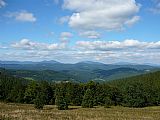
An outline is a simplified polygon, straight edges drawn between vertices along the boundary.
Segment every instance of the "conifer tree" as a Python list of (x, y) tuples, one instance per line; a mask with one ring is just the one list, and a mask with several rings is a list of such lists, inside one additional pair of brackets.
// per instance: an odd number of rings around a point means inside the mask
[(66, 98), (65, 98), (62, 96), (57, 96), (56, 99), (55, 103), (56, 103), (58, 110), (67, 110), (68, 108), (68, 104)]
[(56, 100), (55, 98), (55, 103), (57, 106), (58, 110), (67, 110), (68, 108), (68, 99), (67, 101), (66, 96), (65, 85), (62, 83), (60, 83), (57, 87), (55, 92), (55, 96)]
[(93, 104), (94, 98), (93, 97), (93, 93), (91, 89), (87, 89), (83, 97), (82, 103), (82, 107), (85, 108), (93, 108)]
[(43, 108), (45, 104), (45, 96), (42, 92), (38, 92), (38, 93), (34, 101), (35, 108), (38, 109), (43, 109)]
[(110, 108), (110, 107), (112, 104), (112, 102), (110, 98), (109, 97), (105, 97), (105, 103), (104, 107), (106, 108)]

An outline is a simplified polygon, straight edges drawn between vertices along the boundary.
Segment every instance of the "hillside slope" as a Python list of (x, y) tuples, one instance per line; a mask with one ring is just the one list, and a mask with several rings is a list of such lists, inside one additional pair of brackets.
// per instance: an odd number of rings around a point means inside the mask
[(95, 62), (88, 61), (84, 62), (80, 62), (75, 64), (67, 64), (61, 63), (54, 61), (31, 62), (27, 62), (9, 61), (0, 61), (0, 67), (2, 67), (6, 69), (10, 69), (12, 75), (25, 78), (37, 80), (57, 81), (69, 80), (79, 82), (86, 82), (90, 80), (99, 81), (107, 81), (111, 80), (124, 78), (137, 75), (146, 73), (157, 69), (157, 67), (155, 67), (147, 65), (127, 64), (120, 65), (112, 64), (106, 64)]
[(148, 74), (139, 75), (135, 76), (122, 79), (110, 81), (111, 82), (108, 82), (112, 84), (123, 88), (127, 85), (132, 84), (141, 83), (145, 85), (150, 85), (154, 84), (155, 85), (159, 85), (160, 87), (160, 71), (155, 71), (157, 72), (146, 73)]
[(142, 75), (140, 75), (124, 79), (117, 80), (108, 82), (108, 84), (113, 85), (111, 86), (116, 86), (121, 92), (123, 96), (123, 102), (124, 106), (135, 107), (140, 107), (156, 105), (160, 105), (160, 71), (155, 72)]

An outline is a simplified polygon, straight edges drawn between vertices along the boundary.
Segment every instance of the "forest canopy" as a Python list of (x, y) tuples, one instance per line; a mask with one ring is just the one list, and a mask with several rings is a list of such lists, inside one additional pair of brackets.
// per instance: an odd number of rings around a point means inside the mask
[(65, 81), (58, 83), (53, 83), (45, 81), (39, 81), (27, 80), (22, 78), (18, 78), (7, 74), (7, 70), (1, 68), (0, 73), (0, 101), (11, 102), (22, 103), (35, 104), (36, 107), (41, 109), (45, 105), (52, 105), (56, 104), (58, 107), (58, 109), (62, 109), (67, 110), (69, 105), (88, 107), (90, 108), (98, 105), (107, 107), (121, 105), (121, 106), (134, 107), (156, 106), (160, 105), (160, 71), (155, 72), (137, 76), (124, 79), (107, 82), (103, 83), (99, 83), (92, 81), (85, 83), (78, 83)]

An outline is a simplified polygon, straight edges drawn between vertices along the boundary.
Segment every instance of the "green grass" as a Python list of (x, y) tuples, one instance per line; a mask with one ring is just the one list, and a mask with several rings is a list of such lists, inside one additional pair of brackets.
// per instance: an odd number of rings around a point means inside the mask
[(63, 111), (65, 110), (60, 111), (58, 110), (57, 110), (56, 106), (48, 105), (50, 106), (45, 106), (43, 110), (36, 110), (33, 105), (23, 104), (4, 103), (0, 103), (0, 119), (3, 120), (160, 120), (160, 105), (159, 107), (155, 107), (137, 108), (128, 108), (119, 106), (115, 107), (107, 108), (102, 107), (88, 108), (83, 108), (76, 106), (72, 106), (68, 107), (71, 109)]

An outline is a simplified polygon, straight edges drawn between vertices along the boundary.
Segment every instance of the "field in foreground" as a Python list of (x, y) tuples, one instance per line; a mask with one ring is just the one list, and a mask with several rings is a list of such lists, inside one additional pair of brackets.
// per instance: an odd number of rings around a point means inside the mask
[(160, 106), (158, 107), (137, 108), (133, 108), (117, 107), (106, 108), (100, 107), (90, 108), (92, 109), (87, 108), (83, 108), (75, 106), (76, 107), (71, 106), (69, 110), (61, 111), (57, 110), (55, 106), (46, 106), (45, 105), (44, 110), (36, 110), (33, 105), (23, 104), (4, 103), (0, 103), (0, 119), (3, 120), (160, 120)]

